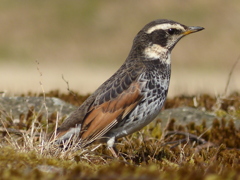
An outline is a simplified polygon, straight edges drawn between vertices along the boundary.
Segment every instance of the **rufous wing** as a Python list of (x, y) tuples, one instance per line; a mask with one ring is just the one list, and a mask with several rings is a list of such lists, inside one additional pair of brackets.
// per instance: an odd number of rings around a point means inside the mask
[(108, 132), (111, 128), (120, 122), (125, 117), (135, 108), (142, 98), (142, 96), (140, 93), (140, 87), (139, 83), (135, 82), (130, 85), (128, 89), (125, 90), (115, 98), (105, 102), (99, 105), (90, 107), (90, 110), (83, 122), (82, 126), (81, 135), (81, 140), (86, 143), (88, 144), (98, 139)]

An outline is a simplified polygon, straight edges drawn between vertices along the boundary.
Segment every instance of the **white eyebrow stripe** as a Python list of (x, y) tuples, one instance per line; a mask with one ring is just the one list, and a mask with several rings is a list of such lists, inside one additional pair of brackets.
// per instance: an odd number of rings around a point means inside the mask
[(146, 32), (147, 34), (151, 34), (153, 31), (161, 29), (166, 30), (171, 28), (180, 29), (184, 31), (185, 29), (179, 24), (159, 24), (157, 25), (156, 25), (152, 27), (149, 28)]

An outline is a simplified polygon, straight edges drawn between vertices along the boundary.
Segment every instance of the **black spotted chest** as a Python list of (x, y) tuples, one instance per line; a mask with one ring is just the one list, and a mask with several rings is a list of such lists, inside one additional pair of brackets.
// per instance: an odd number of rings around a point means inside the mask
[(152, 97), (148, 100), (150, 101), (153, 101), (158, 99), (159, 98), (166, 98), (169, 86), (170, 81), (171, 69), (170, 65), (166, 64), (159, 64), (161, 65), (151, 66), (152, 69), (147, 71), (141, 75), (143, 76), (139, 78), (142, 85), (142, 93), (147, 97)]
[(140, 121), (151, 121), (158, 114), (164, 103), (165, 102), (169, 86), (170, 78), (170, 72), (171, 74), (170, 66), (168, 66), (163, 70), (165, 71), (160, 71), (163, 69), (158, 69), (154, 71), (147, 71), (140, 76), (139, 81), (141, 85), (141, 94), (143, 95), (143, 99), (142, 100), (132, 112), (126, 117), (125, 118), (124, 122), (120, 123), (120, 127), (124, 123)]
[[(167, 72), (166, 70), (165, 73), (159, 73), (158, 71), (154, 72), (147, 73), (143, 78), (143, 82), (144, 82), (145, 80), (145, 84), (143, 83), (142, 91), (143, 95), (144, 93), (145, 98), (143, 103), (149, 104), (150, 106), (149, 108), (154, 108), (154, 107), (158, 108), (158, 106), (160, 106), (162, 107), (167, 95), (170, 81), (170, 68)], [(154, 105), (151, 106), (151, 103), (152, 104)], [(148, 110), (151, 111), (151, 109)]]

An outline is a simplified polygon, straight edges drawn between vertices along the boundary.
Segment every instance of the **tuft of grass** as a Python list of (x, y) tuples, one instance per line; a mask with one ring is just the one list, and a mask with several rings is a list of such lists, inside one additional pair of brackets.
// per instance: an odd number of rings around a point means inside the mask
[[(48, 119), (44, 119), (40, 112), (36, 112), (32, 106), (28, 111), (17, 117), (12, 117), (9, 112), (1, 112), (0, 118), (1, 122), (0, 155), (0, 175), (1, 179), (24, 179), (28, 178), (35, 179), (137, 179), (228, 179), (236, 178), (239, 174), (240, 138), (239, 128), (235, 126), (234, 121), (223, 118), (212, 122), (212, 127), (207, 127), (205, 121), (198, 125), (192, 122), (184, 126), (170, 119), (166, 127), (161, 127), (161, 120), (157, 119), (140, 131), (119, 140), (117, 146), (122, 155), (118, 158), (113, 158), (111, 154), (104, 145), (95, 144), (83, 149), (79, 148), (76, 143), (71, 143), (70, 146), (61, 148), (54, 144), (46, 140), (47, 133), (54, 130), (57, 124), (61, 124), (63, 120), (58, 118), (58, 111), (48, 115)], [(213, 111), (213, 107), (217, 101), (217, 98), (206, 95), (200, 95), (196, 97), (179, 96), (168, 100), (164, 108), (169, 108), (181, 106), (190, 106), (198, 108), (204, 108), (209, 111)], [(220, 110), (233, 116), (239, 112), (240, 102), (238, 93), (234, 93), (222, 100)], [(76, 102), (72, 97), (72, 93), (67, 94), (62, 94), (58, 91), (54, 91), (44, 94), (47, 96), (55, 95), (70, 102)], [(75, 94), (75, 98), (79, 97), (83, 99), (87, 97)]]

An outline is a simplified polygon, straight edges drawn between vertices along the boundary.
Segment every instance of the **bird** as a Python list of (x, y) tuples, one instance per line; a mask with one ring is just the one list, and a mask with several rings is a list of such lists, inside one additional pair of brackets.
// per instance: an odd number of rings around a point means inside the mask
[(180, 39), (189, 34), (203, 30), (203, 27), (195, 26), (187, 26), (172, 20), (164, 19), (157, 19), (147, 24), (138, 32), (133, 41), (132, 47), (125, 61), (119, 69), (108, 79), (75, 110), (64, 121), (60, 127), (59, 126), (53, 134), (50, 139), (59, 144), (68, 140), (74, 137), (78, 139), (77, 143), (82, 147), (86, 147), (94, 142), (106, 143), (108, 148), (114, 157), (118, 157), (118, 152), (115, 146), (116, 140), (120, 138), (131, 134), (141, 129), (151, 122), (159, 113), (163, 106), (167, 96), (171, 73), (171, 52)]

